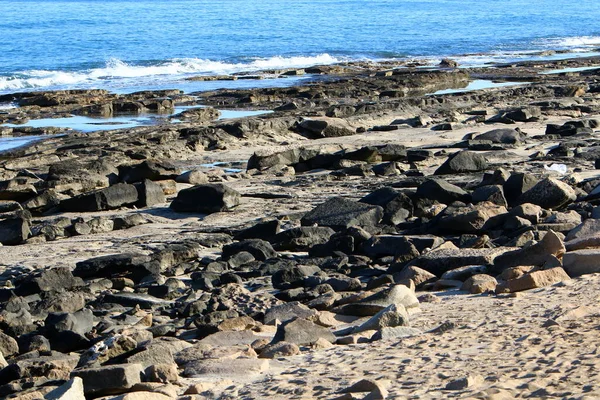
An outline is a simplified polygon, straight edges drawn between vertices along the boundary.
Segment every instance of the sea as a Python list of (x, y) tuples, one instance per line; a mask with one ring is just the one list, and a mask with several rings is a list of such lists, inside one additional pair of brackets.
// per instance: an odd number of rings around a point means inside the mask
[(419, 60), (434, 64), (444, 57), (453, 57), (463, 65), (488, 65), (493, 62), (566, 57), (563, 53), (542, 56), (540, 52), (551, 50), (567, 51), (571, 57), (595, 54), (600, 48), (600, 1), (596, 0), (225, 0), (0, 0), (0, 94), (23, 91), (63, 89), (101, 88), (120, 93), (151, 89), (179, 88), (187, 92), (226, 86), (239, 87), (266, 84), (255, 81), (209, 82), (193, 82), (185, 79), (192, 76), (239, 73), (268, 69), (295, 68), (350, 61)]

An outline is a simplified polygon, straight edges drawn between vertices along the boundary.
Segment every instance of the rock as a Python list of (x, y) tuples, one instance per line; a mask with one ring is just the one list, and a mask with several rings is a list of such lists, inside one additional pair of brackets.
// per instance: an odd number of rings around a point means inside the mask
[(467, 203), (470, 201), (471, 197), (469, 194), (460, 188), (441, 179), (431, 179), (426, 181), (418, 187), (416, 194), (418, 197), (435, 201), (445, 204), (450, 204), (456, 201)]
[(419, 336), (424, 333), (420, 330), (415, 328), (403, 326), (399, 326), (395, 327), (384, 327), (374, 334), (371, 338), (372, 341), (383, 340), (388, 340), (405, 338), (415, 336)]
[(72, 275), (85, 279), (125, 275), (137, 282), (149, 275), (157, 275), (160, 271), (160, 266), (152, 264), (149, 256), (131, 253), (124, 253), (111, 255), (96, 257), (83, 261), (77, 263)]
[(593, 237), (600, 236), (600, 219), (590, 219), (592, 218), (586, 220), (568, 233), (564, 241), (570, 242), (570, 241)]
[(488, 164), (486, 158), (482, 155), (477, 153), (466, 151), (462, 151), (452, 155), (435, 171), (434, 175), (443, 175), (459, 173), (476, 172), (484, 170), (488, 168)]
[(447, 390), (454, 390), (452, 391), (462, 390), (478, 385), (484, 381), (480, 376), (470, 376), (454, 380), (448, 383), (445, 388)]
[(281, 342), (286, 342), (298, 345), (309, 345), (321, 338), (333, 343), (337, 340), (332, 332), (328, 329), (302, 318), (297, 318), (297, 319), (286, 322), (279, 326), (272, 342), (274, 344)]
[(89, 193), (86, 193), (60, 202), (60, 207), (63, 211), (72, 212), (87, 212), (109, 210), (135, 204), (138, 200), (138, 193), (134, 185), (120, 183), (112, 186)]
[(475, 137), (474, 140), (488, 140), (493, 143), (508, 144), (517, 144), (523, 141), (525, 137), (521, 132), (514, 129), (495, 129), (482, 134)]
[(22, 216), (17, 216), (13, 218), (0, 219), (0, 244), (5, 245), (17, 245), (23, 243), (31, 235), (29, 219)]
[(45, 355), (38, 353), (29, 354), (29, 358), (15, 359), (6, 367), (0, 370), (0, 382), (4, 385), (18, 379), (25, 379), (30, 381), (59, 380), (68, 380), (71, 372), (77, 364), (78, 356), (74, 355), (66, 355), (56, 352), (52, 352)]
[(71, 331), (77, 333), (82, 336), (91, 331), (94, 325), (92, 312), (88, 309), (86, 309), (73, 313), (50, 313), (45, 321), (46, 328), (52, 333), (57, 333), (65, 331)]
[(557, 209), (563, 207), (576, 200), (577, 197), (575, 191), (568, 185), (554, 178), (546, 178), (521, 195), (518, 200), (520, 204), (526, 203), (530, 203), (538, 205), (543, 208), (548, 209)]
[(200, 107), (196, 108), (192, 108), (185, 110), (180, 113), (173, 115), (172, 118), (175, 119), (190, 121), (199, 122), (208, 122), (216, 120), (220, 117), (221, 113), (220, 111), (214, 108), (210, 107)]
[(216, 376), (220, 378), (242, 378), (246, 379), (266, 372), (269, 368), (270, 364), (268, 359), (246, 358), (237, 358), (235, 359), (209, 359), (199, 360), (192, 364), (187, 365), (183, 371), (182, 375), (189, 378), (200, 378), (204, 376)]
[(229, 211), (240, 204), (240, 194), (236, 191), (223, 184), (204, 184), (195, 186), (191, 188), (181, 190), (173, 201), (170, 206), (174, 211), (181, 212), (192, 212), (208, 214), (218, 212)]
[[(265, 358), (269, 359), (287, 357), (293, 356), (299, 354), (300, 350), (297, 344), (282, 341), (271, 345), (267, 345), (259, 354), (259, 358)], [(322, 338), (317, 339), (322, 341)]]
[(478, 294), (490, 292), (495, 292), (496, 288), (498, 284), (497, 280), (493, 277), (489, 275), (483, 274), (478, 274), (472, 276), (465, 281), (461, 287), (461, 291), (466, 291), (472, 294)]
[(454, 269), (447, 271), (442, 274), (441, 279), (452, 280), (465, 281), (472, 276), (479, 274), (485, 274), (488, 272), (488, 268), (484, 265), (475, 265), (471, 266), (465, 266)]
[(337, 308), (333, 311), (344, 315), (365, 316), (372, 316), (378, 313), (392, 304), (401, 305), (408, 309), (418, 307), (419, 302), (413, 291), (406, 286), (402, 285), (395, 285), (390, 288), (379, 291), (357, 302), (344, 305)]
[(365, 254), (371, 258), (378, 258), (386, 256), (394, 256), (404, 262), (408, 261), (420, 255), (419, 251), (415, 247), (409, 239), (403, 236), (380, 235), (378, 236), (374, 236), (363, 244), (362, 249)]
[(145, 369), (145, 377), (147, 381), (163, 383), (177, 383), (179, 380), (178, 372), (177, 368), (177, 364), (173, 363), (167, 363), (163, 364), (157, 364), (151, 365)]
[(515, 292), (548, 286), (562, 281), (571, 280), (563, 268), (557, 267), (551, 269), (534, 271), (526, 274), (518, 278), (506, 281), (499, 284), (496, 289), (497, 293)]
[(595, 248), (593, 249), (585, 249), (567, 252), (563, 257), (563, 268), (569, 276), (573, 277), (600, 272), (600, 250)]
[(158, 204), (166, 203), (166, 199), (162, 187), (158, 184), (150, 180), (146, 179), (144, 181), (134, 184), (138, 192), (138, 201), (135, 205), (140, 208), (149, 207)]
[(464, 207), (455, 207), (451, 206), (445, 209), (439, 216), (437, 223), (437, 228), (445, 232), (456, 233), (481, 233), (489, 228), (488, 221), (493, 223), (492, 219), (507, 213), (506, 207), (496, 205), (492, 203), (486, 202), (473, 205), (469, 205)]
[(148, 160), (139, 164), (130, 166), (119, 166), (119, 177), (122, 182), (129, 183), (143, 182), (145, 180), (149, 180), (153, 181), (162, 180), (175, 179), (180, 173), (178, 169), (173, 165), (171, 163)]
[(302, 226), (284, 231), (276, 235), (271, 241), (275, 250), (281, 251), (305, 251), (316, 245), (322, 244), (326, 243), (335, 232), (334, 230), (328, 227), (312, 227)]
[(490, 185), (486, 186), (481, 186), (475, 190), (472, 194), (472, 199), (473, 203), (490, 202), (499, 206), (506, 207), (508, 206), (507, 201), (504, 195), (504, 191), (502, 185)]
[(301, 221), (302, 225), (307, 226), (314, 225), (330, 227), (337, 230), (354, 226), (363, 227), (368, 227), (377, 225), (383, 216), (383, 208), (379, 206), (374, 206), (357, 202), (339, 197), (334, 197), (305, 214)]
[(74, 377), (62, 385), (46, 394), (43, 399), (50, 400), (86, 400), (84, 393), (84, 388), (82, 379), (78, 377)]
[(397, 281), (408, 280), (412, 280), (417, 288), (422, 287), (424, 284), (433, 282), (438, 279), (435, 275), (421, 268), (414, 266), (408, 265), (399, 272), (394, 275), (394, 280)]
[(175, 178), (175, 181), (179, 183), (186, 183), (190, 184), (195, 185), (205, 184), (209, 182), (208, 176), (203, 171), (199, 170), (191, 170), (183, 173)]
[(109, 293), (104, 296), (102, 300), (105, 303), (119, 304), (125, 307), (134, 307), (138, 306), (143, 309), (153, 309), (162, 306), (168, 306), (172, 304), (172, 302), (167, 300), (161, 299), (145, 293), (139, 293), (121, 292), (119, 293)]
[(62, 290), (68, 290), (85, 285), (82, 279), (74, 276), (69, 268), (63, 267), (58, 268), (54, 268), (40, 272), (34, 275), (30, 275), (24, 280), (20, 282), (15, 292), (18, 296), (25, 296), (42, 292)]
[(415, 260), (415, 264), (427, 271), (437, 276), (441, 276), (445, 272), (449, 270), (470, 265), (491, 265), (497, 257), (503, 254), (514, 250), (514, 248), (504, 248), (484, 249), (437, 249), (420, 256), (419, 258)]
[(314, 275), (321, 270), (315, 266), (295, 266), (281, 269), (272, 275), (271, 280), (274, 288), (284, 290), (304, 286), (305, 278)]
[(378, 330), (389, 327), (408, 326), (409, 324), (409, 317), (405, 307), (400, 304), (392, 304), (385, 308), (359, 326), (354, 328), (353, 333), (358, 333), (370, 330)]
[(109, 399), (103, 398), (106, 400), (173, 400), (173, 396), (160, 393), (147, 391), (134, 391), (136, 392), (127, 393), (119, 396), (111, 397)]
[(256, 260), (263, 261), (277, 257), (277, 253), (269, 242), (258, 239), (248, 239), (238, 242), (229, 244), (223, 247), (222, 252), (222, 256), (223, 260), (228, 261), (233, 256), (241, 252), (249, 252)]
[(494, 260), (494, 266), (493, 271), (500, 272), (507, 268), (521, 265), (538, 266), (543, 266), (550, 256), (560, 257), (566, 250), (562, 240), (554, 231), (549, 231), (540, 242), (525, 248), (508, 252), (498, 257)]
[(138, 364), (124, 364), (122, 365), (112, 365), (95, 368), (89, 368), (76, 370), (71, 373), (72, 378), (77, 377), (81, 378), (83, 381), (85, 395), (88, 396), (98, 397), (103, 395), (124, 393), (136, 384), (141, 383), (144, 369)]
[(19, 346), (16, 340), (12, 337), (4, 333), (0, 332), (0, 353), (5, 357), (10, 357), (19, 353)]
[(277, 234), (280, 228), (280, 224), (279, 220), (275, 219), (257, 223), (250, 227), (240, 231), (234, 236), (234, 240), (253, 239), (260, 239), (264, 240), (269, 241)]
[(270, 325), (277, 320), (281, 322), (285, 322), (292, 319), (301, 318), (311, 320), (317, 316), (318, 312), (298, 302), (290, 302), (272, 307), (265, 313), (264, 320), (264, 324)]
[(304, 133), (313, 138), (328, 138), (333, 137), (348, 136), (356, 134), (356, 130), (351, 127), (345, 120), (336, 118), (321, 118), (319, 119), (306, 119), (298, 124), (298, 130), (303, 133)]

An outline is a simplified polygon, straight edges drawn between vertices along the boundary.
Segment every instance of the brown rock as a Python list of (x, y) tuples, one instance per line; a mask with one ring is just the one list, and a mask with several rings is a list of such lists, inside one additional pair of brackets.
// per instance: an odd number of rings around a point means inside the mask
[(535, 271), (524, 275), (522, 277), (504, 282), (499, 285), (496, 290), (497, 293), (515, 292), (548, 286), (566, 280), (571, 280), (563, 268), (558, 267), (553, 269)]

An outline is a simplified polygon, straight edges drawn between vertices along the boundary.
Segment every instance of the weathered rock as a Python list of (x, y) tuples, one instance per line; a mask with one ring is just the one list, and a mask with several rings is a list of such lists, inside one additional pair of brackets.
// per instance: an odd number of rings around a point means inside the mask
[(461, 287), (461, 290), (466, 291), (472, 294), (478, 294), (490, 292), (494, 292), (498, 284), (497, 280), (493, 277), (489, 275), (483, 274), (478, 274), (472, 276), (465, 281)]
[(437, 227), (445, 232), (458, 233), (479, 233), (490, 228), (490, 225), (493, 225), (493, 218), (507, 213), (507, 208), (488, 202), (462, 207), (447, 207), (440, 216), (437, 222)]
[(134, 185), (120, 183), (112, 186), (89, 193), (86, 193), (60, 202), (60, 208), (65, 211), (74, 212), (87, 212), (109, 210), (129, 205), (135, 204), (138, 200), (138, 193)]
[(268, 345), (264, 348), (262, 350), (259, 355), (259, 358), (265, 358), (269, 359), (287, 357), (293, 356), (299, 354), (300, 350), (297, 344), (283, 341), (270, 345)]
[(518, 278), (506, 281), (499, 284), (496, 289), (496, 293), (515, 292), (548, 286), (563, 281), (569, 280), (570, 278), (563, 268), (558, 267), (550, 269), (534, 271), (526, 274)]
[(51, 391), (44, 396), (44, 399), (49, 400), (85, 400), (84, 389), (83, 383), (82, 379), (78, 377), (74, 377), (57, 388)]
[(346, 136), (357, 134), (355, 129), (354, 129), (342, 119), (332, 118), (323, 118), (319, 119), (306, 119), (298, 124), (298, 131), (305, 133), (311, 137), (318, 138), (324, 138)]
[(373, 316), (392, 304), (401, 305), (408, 309), (409, 308), (419, 307), (419, 302), (412, 290), (406, 286), (402, 285), (395, 285), (390, 288), (379, 291), (357, 302), (346, 304), (335, 309), (335, 312), (346, 315), (365, 316)]
[(420, 255), (419, 251), (418, 251), (409, 239), (403, 236), (379, 235), (373, 237), (365, 242), (362, 247), (363, 253), (372, 258), (377, 258), (387, 256), (394, 256), (404, 262), (412, 259)]
[(97, 397), (103, 395), (123, 393), (129, 391), (130, 388), (142, 381), (143, 371), (142, 365), (136, 364), (126, 364), (122, 365), (113, 365), (95, 368), (80, 369), (72, 372), (71, 377), (80, 377), (83, 381), (85, 395)]
[(507, 201), (504, 195), (504, 191), (502, 185), (489, 185), (487, 186), (482, 186), (476, 189), (472, 194), (472, 199), (473, 203), (490, 202), (499, 206), (507, 207)]
[(302, 318), (297, 318), (297, 319), (286, 322), (279, 326), (271, 344), (279, 343), (283, 341), (299, 345), (309, 345), (321, 338), (333, 343), (335, 342), (336, 338), (332, 332), (328, 329)]
[(596, 248), (592, 249), (583, 249), (569, 252), (563, 255), (563, 268), (569, 276), (573, 277), (600, 272), (600, 250)]
[(399, 326), (397, 327), (384, 327), (374, 334), (371, 338), (372, 341), (397, 339), (415, 336), (419, 336), (424, 333), (419, 329), (405, 326)]
[(409, 324), (409, 317), (405, 307), (400, 304), (392, 304), (385, 308), (366, 321), (362, 324), (354, 328), (353, 333), (357, 333), (369, 330), (378, 330), (389, 327), (408, 326)]
[(5, 245), (17, 245), (23, 243), (31, 235), (29, 219), (22, 216), (17, 216), (13, 218), (0, 219), (0, 244)]
[(25, 296), (36, 293), (50, 291), (65, 290), (69, 290), (74, 288), (83, 286), (84, 284), (80, 278), (74, 277), (70, 269), (65, 267), (60, 267), (43, 271), (35, 275), (31, 275), (19, 283), (15, 293), (21, 296)]
[(535, 204), (547, 209), (557, 209), (563, 207), (576, 200), (576, 193), (569, 185), (554, 178), (546, 178), (538, 183), (519, 197), (519, 203), (530, 203)]
[(525, 137), (521, 132), (514, 129), (495, 129), (490, 131), (489, 131), (475, 137), (474, 140), (489, 140), (493, 143), (510, 144), (515, 144), (519, 143), (523, 141)]
[(272, 307), (265, 313), (264, 320), (264, 324), (270, 324), (277, 320), (283, 322), (296, 318), (311, 319), (317, 316), (317, 312), (298, 302), (290, 302)]
[(538, 266), (543, 266), (550, 256), (560, 257), (566, 250), (562, 240), (554, 231), (550, 231), (537, 243), (525, 248), (508, 252), (498, 257), (494, 261), (494, 272), (500, 272), (507, 268), (521, 265)]
[(505, 248), (487, 249), (437, 249), (420, 256), (415, 262), (416, 265), (438, 276), (449, 270), (470, 265), (491, 265), (497, 257), (509, 251), (513, 251), (515, 248)]
[(452, 155), (435, 171), (434, 175), (443, 175), (459, 173), (474, 172), (482, 171), (488, 168), (488, 164), (486, 158), (482, 155), (477, 153), (466, 151), (462, 151)]
[(379, 206), (374, 206), (357, 202), (339, 197), (334, 197), (323, 203), (304, 215), (301, 221), (302, 225), (308, 226), (312, 225), (325, 226), (330, 227), (337, 230), (353, 226), (364, 227), (374, 226), (380, 221), (383, 216), (383, 209)]
[(85, 279), (124, 275), (136, 281), (138, 281), (149, 275), (157, 275), (160, 271), (160, 265), (150, 262), (151, 258), (145, 255), (139, 254), (124, 253), (97, 257), (82, 261), (77, 263), (72, 275)]
[(174, 179), (179, 175), (180, 171), (172, 164), (165, 162), (147, 160), (139, 164), (130, 166), (119, 166), (119, 177), (122, 182), (129, 183), (143, 182), (145, 180), (149, 180), (154, 181), (159, 180)]
[(222, 252), (222, 258), (226, 261), (236, 254), (242, 252), (247, 252), (254, 256), (256, 260), (263, 261), (268, 259), (277, 257), (277, 253), (269, 242), (259, 239), (247, 239), (239, 242), (229, 244), (223, 247)]
[(469, 194), (460, 188), (441, 179), (429, 179), (418, 187), (416, 194), (418, 197), (435, 201), (445, 204), (450, 204), (456, 201), (467, 203), (470, 201), (471, 197)]
[(139, 183), (136, 183), (135, 186), (138, 192), (138, 201), (135, 206), (142, 208), (164, 203), (166, 200), (162, 187), (158, 184), (150, 180), (146, 179)]
[(209, 179), (207, 174), (200, 170), (191, 170), (183, 173), (176, 177), (174, 181), (181, 183), (186, 183), (194, 185), (205, 184), (209, 182)]
[(316, 245), (322, 244), (326, 243), (335, 232), (334, 230), (328, 227), (305, 227), (293, 228), (282, 232), (276, 235), (271, 241), (275, 250), (282, 251), (288, 250), (295, 251), (305, 251)]
[(229, 211), (240, 204), (240, 193), (223, 184), (205, 184), (182, 190), (178, 193), (177, 198), (171, 203), (170, 207), (177, 212), (188, 212), (205, 213), (207, 214), (224, 211)]
[(394, 275), (395, 281), (412, 280), (417, 288), (423, 286), (424, 284), (433, 282), (438, 279), (435, 275), (425, 270), (415, 266), (408, 265), (399, 272)]

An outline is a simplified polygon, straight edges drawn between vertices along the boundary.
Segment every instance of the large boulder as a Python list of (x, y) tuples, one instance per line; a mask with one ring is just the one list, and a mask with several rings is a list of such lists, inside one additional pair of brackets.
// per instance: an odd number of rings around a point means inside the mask
[(240, 193), (229, 187), (223, 184), (204, 184), (185, 189), (180, 191), (169, 207), (175, 211), (180, 212), (188, 212), (203, 213), (207, 214), (224, 211), (228, 211), (240, 204)]
[(291, 250), (292, 251), (305, 251), (316, 245), (322, 244), (326, 243), (335, 232), (334, 230), (328, 227), (309, 227), (305, 226), (290, 229), (279, 233), (271, 240), (274, 248), (279, 251)]
[(173, 165), (167, 162), (161, 162), (148, 160), (136, 165), (119, 166), (119, 178), (124, 182), (129, 183), (142, 182), (147, 179), (152, 180), (160, 180), (175, 179), (180, 174), (180, 170)]
[(123, 206), (134, 205), (138, 200), (138, 192), (134, 185), (120, 183), (112, 186), (80, 195), (60, 202), (60, 208), (65, 211), (72, 212), (88, 212), (108, 210), (119, 208)]
[(365, 227), (369, 227), (377, 225), (383, 216), (383, 208), (379, 206), (375, 206), (354, 201), (339, 197), (334, 197), (323, 203), (304, 215), (301, 221), (302, 225), (310, 225), (327, 226), (336, 229), (344, 229), (352, 226)]
[(142, 182), (136, 183), (135, 186), (138, 192), (138, 201), (135, 205), (142, 208), (164, 203), (166, 200), (162, 187), (158, 184), (150, 180), (147, 179)]
[(305, 319), (297, 318), (297, 319), (286, 322), (279, 326), (272, 342), (273, 344), (284, 341), (289, 343), (293, 343), (297, 345), (309, 345), (315, 343), (320, 339), (324, 339), (331, 343), (335, 342), (336, 338), (330, 330)]
[(519, 199), (519, 203), (530, 203), (535, 204), (547, 209), (557, 209), (565, 206), (576, 200), (577, 197), (575, 191), (569, 185), (554, 178), (546, 178), (521, 195)]
[(0, 244), (7, 245), (17, 245), (22, 243), (31, 235), (29, 219), (22, 215), (14, 215), (12, 218), (0, 219)]
[(106, 277), (119, 276), (126, 276), (137, 281), (148, 275), (157, 275), (160, 271), (160, 265), (157, 263), (152, 263), (150, 257), (145, 255), (132, 253), (124, 253), (97, 257), (82, 261), (77, 263), (73, 273), (74, 276), (85, 279)]
[(515, 144), (519, 143), (524, 140), (525, 136), (517, 130), (513, 129), (495, 129), (490, 131), (489, 131), (475, 137), (474, 140), (488, 140), (493, 143), (508, 144)]
[(450, 204), (456, 201), (468, 203), (472, 197), (469, 194), (459, 187), (449, 183), (441, 179), (431, 179), (426, 181), (417, 188), (416, 195), (421, 198), (436, 201), (445, 204)]
[(434, 175), (443, 175), (459, 173), (475, 172), (482, 171), (488, 168), (488, 164), (486, 158), (482, 155), (474, 152), (462, 151), (452, 155), (435, 171)]

